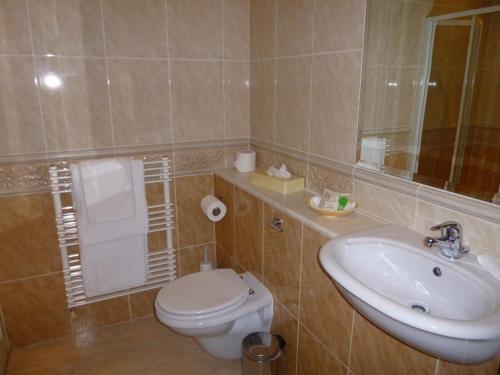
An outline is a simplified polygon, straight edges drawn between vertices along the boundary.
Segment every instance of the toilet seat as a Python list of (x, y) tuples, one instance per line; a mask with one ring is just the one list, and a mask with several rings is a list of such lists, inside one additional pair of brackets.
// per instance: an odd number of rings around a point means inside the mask
[(163, 314), (174, 319), (183, 320), (197, 320), (215, 317), (226, 313), (239, 307), (245, 302), (249, 295), (249, 287), (233, 269), (217, 269), (209, 271), (194, 273), (180, 278), (170, 283), (159, 291), (156, 302), (156, 306), (161, 310)]

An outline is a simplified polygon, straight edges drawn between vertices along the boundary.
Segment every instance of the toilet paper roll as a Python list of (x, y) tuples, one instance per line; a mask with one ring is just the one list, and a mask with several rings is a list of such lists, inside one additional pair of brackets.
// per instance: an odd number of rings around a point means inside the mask
[(236, 159), (234, 165), (239, 172), (253, 172), (255, 169), (256, 155), (255, 151), (238, 151)]
[(212, 195), (206, 195), (201, 201), (201, 208), (203, 212), (208, 218), (211, 222), (217, 222), (223, 219), (227, 211), (225, 204), (214, 196)]

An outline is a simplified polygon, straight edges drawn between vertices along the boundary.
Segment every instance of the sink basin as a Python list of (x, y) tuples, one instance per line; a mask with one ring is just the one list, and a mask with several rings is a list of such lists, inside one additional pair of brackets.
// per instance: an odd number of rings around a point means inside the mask
[(439, 250), (425, 248), (422, 244), (423, 235), (397, 225), (388, 225), (330, 240), (320, 249), (319, 260), (326, 272), (331, 276), (341, 292), (361, 314), (385, 331), (405, 343), (431, 355), (449, 361), (465, 364), (481, 363), (495, 357), (500, 351), (500, 282), (494, 278), (478, 264), (475, 255), (469, 254), (453, 262), (439, 256)]

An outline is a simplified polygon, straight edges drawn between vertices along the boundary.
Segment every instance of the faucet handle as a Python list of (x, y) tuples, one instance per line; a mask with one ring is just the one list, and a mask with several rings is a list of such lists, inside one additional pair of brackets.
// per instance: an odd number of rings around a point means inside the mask
[(446, 221), (442, 223), (431, 227), (430, 230), (433, 231), (441, 230), (441, 234), (442, 238), (445, 238), (453, 236), (460, 237), (462, 232), (462, 227), (460, 223), (453, 221)]

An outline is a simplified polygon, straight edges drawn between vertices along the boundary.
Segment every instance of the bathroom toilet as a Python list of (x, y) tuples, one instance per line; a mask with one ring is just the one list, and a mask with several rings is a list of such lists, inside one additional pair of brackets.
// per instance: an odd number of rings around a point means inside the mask
[(241, 343), (244, 337), (253, 332), (259, 331), (270, 332), (273, 315), (273, 301), (271, 293), (249, 272), (239, 275), (233, 269), (217, 269), (209, 271), (194, 273), (180, 278), (170, 283), (161, 289), (155, 301), (156, 316), (161, 322), (180, 334), (194, 337), (203, 349), (215, 357), (222, 359), (238, 360), (241, 356)]

